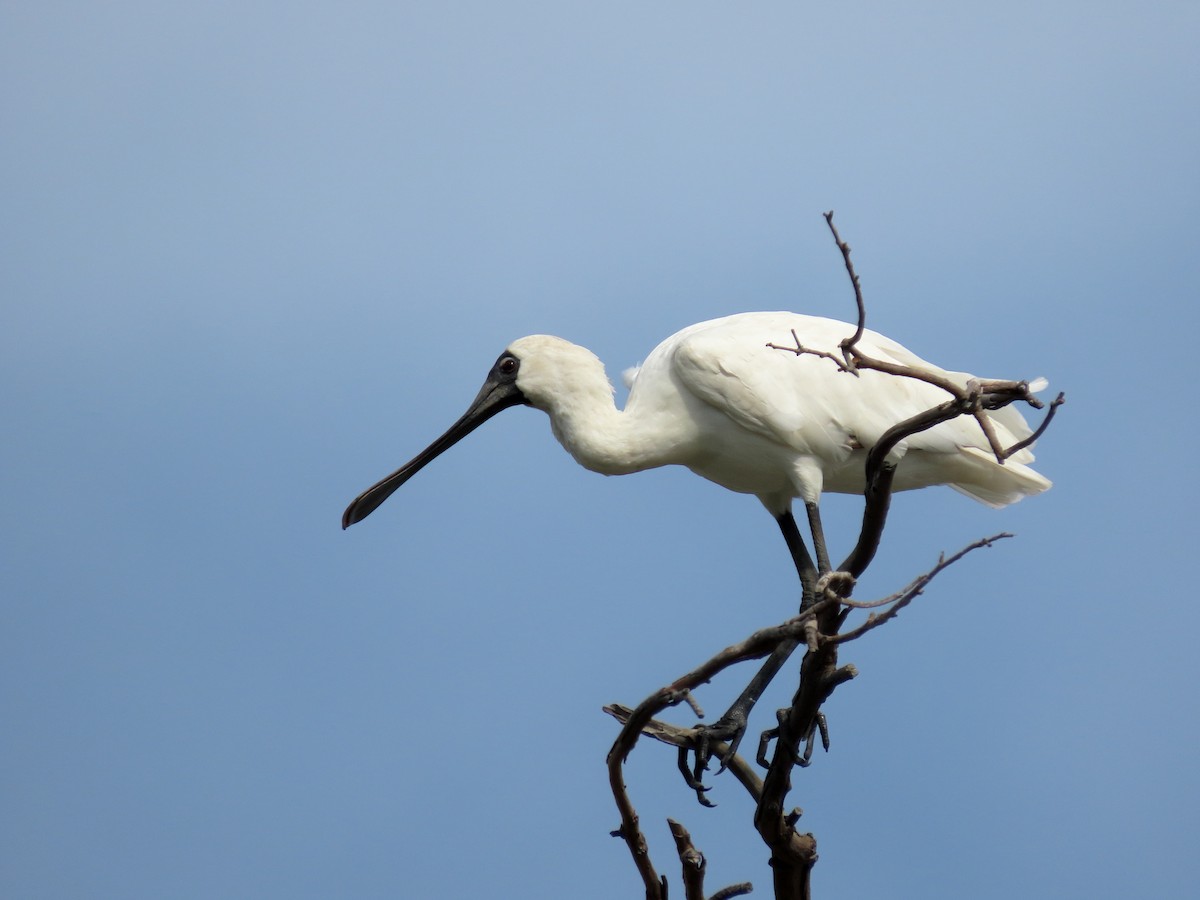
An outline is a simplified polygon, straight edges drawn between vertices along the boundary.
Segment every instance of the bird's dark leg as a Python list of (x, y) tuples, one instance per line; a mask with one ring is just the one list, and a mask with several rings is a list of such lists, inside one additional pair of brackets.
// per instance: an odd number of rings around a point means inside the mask
[(805, 502), (808, 520), (813, 539), (819, 574), (825, 574), (831, 570), (830, 562), (826, 546), (822, 523), (819, 511), (819, 505), (815, 502)]
[[(792, 513), (789, 509), (776, 518), (794, 562), (802, 585), (804, 602), (802, 608), (812, 602), (811, 597), (814, 593), (816, 581), (819, 575), (819, 571), (805, 545)], [(822, 552), (824, 548), (823, 537), (820, 545)]]
[[(721, 772), (737, 750), (748, 726), (748, 716), (762, 694), (800, 642), (794, 640), (781, 642), (771, 654), (731, 707), (712, 725), (697, 727), (694, 751), (696, 755), (692, 781), (688, 784), (699, 792), (703, 789), (701, 778), (711, 756), (708, 745), (715, 741), (727, 741), (729, 750), (721, 756)], [(814, 603), (818, 570), (803, 540), (793, 515), (790, 510), (777, 517), (777, 521), (795, 564), (802, 586), (802, 610)]]
[(696, 756), (693, 772), (695, 781), (690, 786), (699, 788), (702, 775), (711, 756), (709, 744), (716, 741), (728, 741), (728, 751), (722, 755), (719, 773), (723, 771), (736, 752), (744, 736), (748, 723), (748, 716), (762, 694), (769, 685), (800, 642), (789, 640), (780, 643), (771, 654), (743, 691), (726, 712), (712, 726), (702, 726), (697, 728), (694, 748)]

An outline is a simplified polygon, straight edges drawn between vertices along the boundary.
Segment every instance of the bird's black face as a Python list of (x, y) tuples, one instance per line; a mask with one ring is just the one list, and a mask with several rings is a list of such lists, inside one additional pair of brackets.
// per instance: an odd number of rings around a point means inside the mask
[(378, 507), (396, 490), (432, 460), (500, 411), (515, 405), (528, 405), (528, 401), (516, 384), (521, 362), (519, 358), (507, 350), (497, 359), (479, 393), (466, 412), (445, 433), (419, 454), (399, 469), (362, 493), (346, 508), (342, 522), (344, 528), (361, 521)]
[(520, 366), (520, 360), (512, 354), (506, 351), (498, 359), (489, 375), (489, 381), (495, 380), (498, 384), (510, 380), (514, 385)]

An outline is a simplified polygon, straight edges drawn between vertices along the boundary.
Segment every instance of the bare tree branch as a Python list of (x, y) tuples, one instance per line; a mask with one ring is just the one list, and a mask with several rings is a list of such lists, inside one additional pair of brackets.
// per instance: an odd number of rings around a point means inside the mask
[[(650, 719), (642, 729), (642, 734), (685, 751), (693, 746), (696, 729), (677, 726), (658, 719)], [(733, 754), (727, 758), (726, 767), (756, 802), (760, 796), (762, 788), (762, 779), (748, 762), (738, 754)], [(631, 708), (618, 704), (608, 704), (602, 710), (623, 723), (628, 721), (633, 712)], [(714, 745), (713, 750), (716, 755), (726, 758), (724, 752), (728, 746), (722, 742)]]
[(610, 785), (621, 819), (621, 826), (612, 833), (626, 842), (645, 887), (647, 900), (665, 900), (665, 881), (657, 873), (650, 858), (646, 839), (639, 826), (637, 813), (629, 797), (623, 777), (623, 763), (635, 745), (639, 735), (658, 712), (683, 700), (686, 692), (708, 681), (721, 671), (739, 662), (767, 655), (780, 642), (794, 639), (802, 630), (807, 619), (833, 606), (835, 601), (827, 599), (816, 603), (804, 613), (780, 625), (759, 630), (743, 641), (728, 647), (691, 672), (649, 696), (630, 714), (608, 754), (607, 761)]
[[(703, 805), (711, 806), (700, 778), (710, 754), (715, 754), (756, 801), (754, 826), (770, 850), (776, 900), (811, 900), (811, 871), (817, 860), (816, 838), (795, 828), (803, 811), (785, 808), (795, 766), (808, 766), (818, 740), (827, 752), (830, 745), (829, 727), (821, 708), (836, 688), (858, 675), (854, 665), (838, 665), (838, 648), (893, 620), (939, 573), (971, 552), (1012, 536), (1006, 532), (978, 540), (948, 557), (940, 555), (937, 564), (895, 594), (871, 602), (850, 599), (855, 583), (875, 557), (886, 523), (897, 465), (889, 456), (905, 439), (963, 415), (975, 418), (998, 464), (1032, 444), (1043, 434), (1065, 397), (1061, 394), (1051, 403), (1043, 421), (1029, 437), (1004, 448), (989, 413), (1017, 401), (1044, 408), (1028, 382), (974, 379), (960, 385), (944, 375), (872, 358), (858, 348), (865, 331), (866, 308), (848, 244), (839, 236), (831, 211), (824, 214), (854, 288), (858, 316), (855, 332), (839, 343), (840, 354), (805, 347), (794, 330), (791, 334), (795, 346), (768, 344), (773, 349), (825, 359), (853, 378), (864, 369), (919, 380), (945, 391), (948, 400), (890, 427), (866, 453), (863, 521), (855, 545), (838, 570), (830, 572), (824, 556), (820, 573), (796, 535), (788, 540), (794, 559), (808, 560), (808, 565), (797, 564), (804, 592), (800, 615), (776, 626), (758, 630), (645, 699), (636, 709), (611, 704), (604, 709), (624, 724), (607, 756), (610, 782), (621, 817), (621, 827), (614, 834), (625, 839), (645, 884), (647, 900), (666, 900), (667, 882), (656, 874), (623, 781), (623, 764), (642, 734), (677, 748), (680, 771)], [(739, 662), (771, 655), (718, 725), (736, 710), (741, 717), (728, 731), (700, 726), (684, 728), (654, 718), (663, 710), (686, 700), (702, 715), (690, 692)], [(763, 733), (755, 760), (767, 770), (764, 778), (736, 750), (746, 727), (745, 717), (797, 646), (806, 646), (792, 703), (777, 713), (777, 727)], [(702, 900), (705, 861), (682, 826), (669, 820), (682, 866), (686, 900)], [(727, 887), (709, 899), (716, 900), (749, 892), (749, 884)], [(870, 611), (862, 623), (843, 632), (848, 615), (859, 609)], [(687, 766), (688, 751), (696, 754), (694, 770)]]

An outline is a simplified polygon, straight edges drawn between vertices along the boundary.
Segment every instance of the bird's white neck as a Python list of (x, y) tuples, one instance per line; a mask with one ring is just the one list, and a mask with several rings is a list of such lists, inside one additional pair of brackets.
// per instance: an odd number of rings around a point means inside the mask
[(550, 416), (552, 431), (563, 446), (579, 464), (592, 471), (607, 475), (627, 474), (660, 465), (638, 439), (637, 430), (630, 428), (630, 416), (616, 408), (610, 394), (606, 397), (583, 397), (576, 395), (545, 410)]
[(522, 360), (518, 386), (531, 404), (549, 414), (553, 433), (575, 460), (587, 469), (607, 475), (626, 474), (662, 465), (667, 462), (663, 450), (671, 446), (658, 435), (636, 426), (637, 415), (615, 408), (613, 389), (602, 364), (590, 351), (559, 338), (533, 336), (514, 343), (509, 349)]

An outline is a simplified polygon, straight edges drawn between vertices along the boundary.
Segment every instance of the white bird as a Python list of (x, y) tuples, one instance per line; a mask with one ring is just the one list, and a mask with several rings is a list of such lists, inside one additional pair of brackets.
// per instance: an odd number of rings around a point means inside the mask
[[(759, 312), (734, 315), (690, 326), (661, 342), (632, 375), (632, 385), (624, 410), (615, 408), (613, 388), (599, 359), (586, 349), (557, 337), (537, 334), (516, 340), (499, 357), (470, 408), (448, 431), (404, 466), (362, 493), (344, 512), (343, 528), (362, 520), (419, 470), (496, 413), (515, 405), (529, 405), (548, 413), (553, 434), (581, 466), (604, 475), (626, 474), (667, 465), (681, 465), (729, 490), (755, 495), (778, 522), (803, 576), (804, 552), (790, 507), (795, 498), (805, 502), (819, 557), (825, 556), (817, 505), (822, 492), (862, 493), (867, 450), (891, 427), (948, 400), (946, 392), (923, 381), (867, 370), (851, 376), (826, 358), (781, 352), (766, 345), (789, 343), (793, 330), (806, 349), (834, 353), (856, 327), (847, 323), (785, 312)], [(1027, 448), (998, 463), (979, 424), (967, 415), (909, 437), (894, 449), (888, 460), (896, 463), (894, 491), (944, 484), (997, 508), (1048, 489), (1052, 483), (1026, 465), (1034, 459)], [(866, 330), (857, 345), (867, 356), (938, 374), (964, 386), (972, 376), (936, 368), (885, 336)], [(1008, 406), (987, 414), (1001, 443), (1008, 447), (1032, 434), (1018, 410)]]

